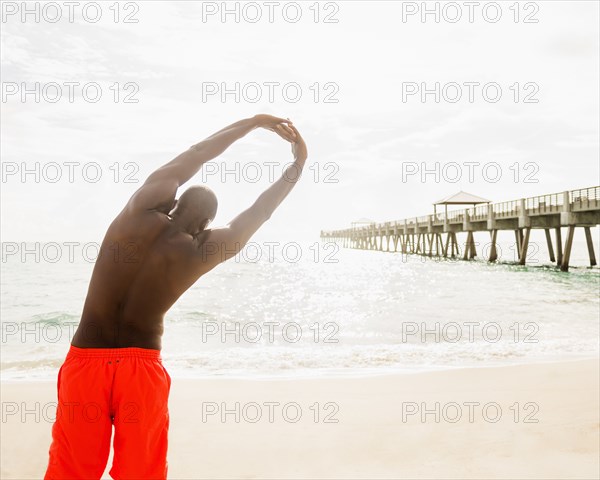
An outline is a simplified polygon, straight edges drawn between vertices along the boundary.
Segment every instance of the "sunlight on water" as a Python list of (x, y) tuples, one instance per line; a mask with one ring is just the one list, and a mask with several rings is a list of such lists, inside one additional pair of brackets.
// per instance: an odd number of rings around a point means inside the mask
[[(162, 357), (173, 376), (238, 375), (310, 375), (324, 372), (346, 374), (382, 372), (393, 370), (412, 371), (437, 368), (496, 365), (598, 356), (600, 270), (578, 266), (563, 274), (545, 261), (523, 267), (508, 263), (492, 265), (482, 261), (443, 261), (393, 253), (334, 248), (329, 244), (314, 243), (301, 246), (301, 258), (263, 255), (259, 261), (240, 258), (218, 267), (192, 287), (166, 315)], [(10, 261), (3, 264), (2, 287), (2, 378), (53, 378), (62, 362), (77, 324), (93, 265), (89, 262), (25, 263)]]

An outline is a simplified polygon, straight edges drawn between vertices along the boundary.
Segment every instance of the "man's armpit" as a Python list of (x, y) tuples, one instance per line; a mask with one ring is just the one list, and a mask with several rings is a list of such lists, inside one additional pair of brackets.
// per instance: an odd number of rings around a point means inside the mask
[(156, 206), (152, 210), (168, 215), (174, 208), (177, 202), (175, 199), (171, 199), (169, 198)]

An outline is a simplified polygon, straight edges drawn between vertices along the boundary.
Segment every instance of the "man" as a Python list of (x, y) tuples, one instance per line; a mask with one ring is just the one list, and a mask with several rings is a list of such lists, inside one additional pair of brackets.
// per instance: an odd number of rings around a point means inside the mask
[[(80, 323), (71, 343), (70, 350), (58, 374), (58, 403), (46, 479), (100, 479), (107, 463), (113, 424), (115, 429), (114, 442), (114, 461), (109, 475), (116, 479), (165, 479), (167, 474), (167, 435), (169, 420), (167, 404), (171, 380), (162, 363), (160, 354), (164, 315), (180, 296), (202, 276), (220, 263), (235, 256), (289, 193), (299, 178), (307, 157), (307, 148), (301, 136), (290, 120), (266, 115), (258, 115), (228, 126), (194, 146), (151, 174), (108, 228), (94, 268)], [(240, 214), (224, 227), (207, 229), (217, 212), (217, 199), (210, 189), (200, 186), (190, 187), (175, 201), (177, 189), (195, 175), (205, 163), (221, 154), (234, 142), (256, 128), (269, 129), (291, 143), (294, 160), (279, 180), (262, 193), (252, 206)]]

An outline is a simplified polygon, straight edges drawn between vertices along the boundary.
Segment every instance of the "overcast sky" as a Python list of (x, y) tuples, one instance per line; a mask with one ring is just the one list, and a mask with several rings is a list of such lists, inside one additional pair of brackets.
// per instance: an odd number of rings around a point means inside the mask
[[(2, 240), (100, 240), (108, 225), (148, 174), (182, 151), (231, 122), (263, 112), (291, 118), (304, 135), (310, 152), (304, 178), (260, 233), (259, 238), (317, 238), (320, 229), (341, 227), (362, 216), (384, 221), (431, 213), (433, 201), (462, 190), (497, 202), (599, 184), (599, 27), (598, 1), (553, 1), (523, 2), (515, 9), (513, 1), (490, 5), (484, 1), (471, 12), (465, 2), (428, 2), (429, 9), (439, 8), (439, 23), (432, 12), (423, 18), (419, 2), (300, 2), (227, 3), (233, 12), (222, 18), (221, 2), (152, 2), (121, 3), (119, 9), (74, 7), (72, 22), (67, 7), (39, 7), (39, 19), (32, 13), (22, 18), (21, 2), (3, 2), (2, 35), (2, 111), (1, 134), (2, 174)], [(253, 201), (268, 184), (270, 172), (280, 173), (291, 157), (289, 145), (270, 132), (256, 130), (235, 144), (204, 174), (189, 183), (207, 183), (219, 195), (220, 209), (215, 224), (224, 224)], [(233, 92), (238, 81), (240, 98), (231, 93), (221, 98), (223, 86)], [(23, 88), (41, 93), (37, 102), (33, 92), (22, 98)], [(442, 175), (421, 176), (424, 168)], [(68, 82), (73, 82), (73, 98), (70, 102)], [(22, 176), (24, 167), (38, 174)], [(438, 103), (435, 94), (436, 81), (440, 83)], [(432, 91), (423, 98), (422, 87)]]

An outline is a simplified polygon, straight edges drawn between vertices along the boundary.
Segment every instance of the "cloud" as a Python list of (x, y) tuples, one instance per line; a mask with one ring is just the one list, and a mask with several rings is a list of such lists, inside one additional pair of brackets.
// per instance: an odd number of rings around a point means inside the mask
[[(310, 156), (304, 178), (265, 228), (266, 234), (304, 235), (363, 216), (384, 220), (428, 213), (433, 200), (462, 189), (500, 201), (586, 185), (598, 178), (598, 4), (590, 3), (543, 2), (537, 25), (506, 21), (495, 23), (401, 23), (401, 2), (342, 2), (336, 24), (314, 23), (309, 16), (297, 24), (202, 21), (200, 2), (142, 2), (134, 24), (115, 23), (108, 17), (95, 25), (83, 22), (51, 24), (7, 22), (1, 26), (3, 82), (99, 82), (103, 95), (99, 103), (84, 102), (80, 88), (73, 101), (21, 103), (15, 95), (2, 105), (2, 161), (10, 163), (95, 162), (103, 167), (103, 179), (96, 184), (83, 181), (50, 183), (8, 180), (2, 188), (2, 227), (5, 238), (55, 238), (58, 234), (97, 240), (139, 184), (123, 183), (124, 164), (135, 163), (138, 181), (185, 149), (231, 122), (262, 112), (292, 117), (308, 141)], [(503, 96), (499, 103), (483, 102), (479, 91), (475, 103), (421, 102), (418, 95), (402, 101), (402, 82), (433, 84), (473, 82), (501, 84)], [(407, 161), (428, 167), (449, 162), (497, 162), (503, 167), (503, 178), (495, 183), (486, 182), (479, 173), (475, 181), (433, 181), (418, 174), (403, 180), (403, 166)], [(273, 102), (265, 95), (257, 102), (201, 96), (207, 81), (231, 89), (236, 83), (295, 82), (302, 87), (302, 98), (296, 103), (284, 100), (279, 90)], [(218, 160), (226, 162), (290, 161), (290, 147), (268, 132), (252, 132)], [(240, 183), (211, 179), (223, 206), (216, 220), (225, 222), (255, 199), (269, 182)], [(538, 164), (537, 183), (523, 183), (527, 162)], [(536, 104), (523, 103), (527, 82), (537, 84)], [(124, 103), (126, 82), (136, 83), (135, 103)], [(337, 184), (322, 181), (334, 166)], [(111, 181), (114, 164), (121, 175), (121, 182)], [(336, 104), (322, 101), (332, 91)], [(114, 102), (115, 82), (120, 98)]]

